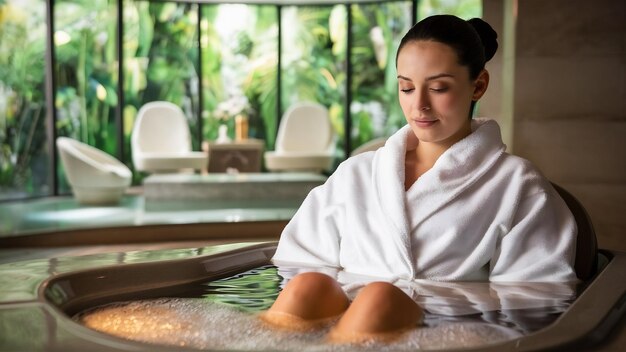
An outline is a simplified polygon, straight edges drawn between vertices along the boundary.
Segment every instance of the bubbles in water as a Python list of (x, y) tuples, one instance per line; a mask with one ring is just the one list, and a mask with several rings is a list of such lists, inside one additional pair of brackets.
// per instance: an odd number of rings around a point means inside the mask
[(573, 298), (571, 287), (547, 283), (509, 284), (482, 282), (451, 283), (431, 282), (411, 282), (415, 300), (425, 309), (424, 324), (402, 335), (398, 340), (387, 344), (373, 342), (356, 346), (326, 343), (326, 337), (331, 325), (312, 332), (300, 333), (280, 330), (267, 326), (256, 317), (258, 313), (267, 309), (272, 305), (287, 277), (291, 277), (298, 271), (266, 265), (229, 277), (189, 286), (188, 292), (175, 298), (166, 298), (120, 302), (96, 308), (79, 314), (73, 318), (89, 328), (126, 339), (155, 344), (203, 349), (295, 351), (406, 351), (420, 349), (443, 350), (484, 346), (514, 339), (538, 330), (552, 323), (569, 305)]
[[(282, 350), (315, 351), (340, 351), (353, 350), (356, 346), (344, 345), (330, 345), (325, 342), (325, 337), (330, 327), (324, 328), (314, 332), (301, 333), (281, 331), (268, 327), (258, 320), (255, 313), (246, 312), (198, 298), (165, 298), (161, 299), (137, 301), (112, 304), (79, 314), (74, 319), (86, 326), (99, 331), (130, 340), (172, 346), (183, 346), (200, 349)], [(495, 343), (518, 337), (521, 334), (514, 330), (487, 323), (446, 322), (432, 326), (417, 327), (393, 343), (383, 345), (374, 343), (357, 346), (363, 351), (388, 351), (424, 349), (446, 349), (464, 347), (472, 347)]]

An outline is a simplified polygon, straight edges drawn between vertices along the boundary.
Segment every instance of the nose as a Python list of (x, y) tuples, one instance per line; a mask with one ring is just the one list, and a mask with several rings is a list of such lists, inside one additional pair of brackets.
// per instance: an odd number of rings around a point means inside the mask
[(423, 88), (425, 89), (420, 89), (416, 95), (415, 94), (416, 98), (415, 105), (418, 111), (422, 112), (427, 111), (431, 109), (429, 96), (428, 95), (427, 89)]

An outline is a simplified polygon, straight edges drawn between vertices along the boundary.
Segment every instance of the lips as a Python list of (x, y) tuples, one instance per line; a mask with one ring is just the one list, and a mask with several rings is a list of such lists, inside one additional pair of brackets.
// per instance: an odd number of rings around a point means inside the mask
[(414, 123), (419, 127), (424, 127), (422, 128), (430, 127), (434, 125), (438, 122), (438, 120), (418, 119), (413, 119)]

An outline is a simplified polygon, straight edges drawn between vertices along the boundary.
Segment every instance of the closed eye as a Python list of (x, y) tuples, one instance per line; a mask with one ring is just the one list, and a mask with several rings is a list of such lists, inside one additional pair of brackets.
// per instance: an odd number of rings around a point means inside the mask
[(429, 90), (437, 93), (441, 93), (446, 91), (449, 89), (446, 87), (442, 88), (430, 88)]
[(409, 93), (413, 91), (415, 89), (413, 88), (410, 88), (406, 89), (402, 89), (400, 90), (404, 93)]

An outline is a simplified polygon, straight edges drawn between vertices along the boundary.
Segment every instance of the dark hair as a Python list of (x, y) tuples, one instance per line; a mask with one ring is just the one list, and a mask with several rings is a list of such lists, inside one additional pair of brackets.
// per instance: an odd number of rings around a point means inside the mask
[(498, 49), (497, 34), (488, 23), (479, 18), (474, 18), (467, 21), (452, 15), (434, 15), (421, 20), (410, 29), (401, 40), (396, 57), (396, 66), (398, 55), (404, 46), (409, 42), (421, 40), (428, 40), (440, 42), (448, 45), (454, 49), (457, 54), (460, 65), (469, 67), (470, 79), (476, 79), (480, 73), (484, 68), (486, 62), (490, 60)]

